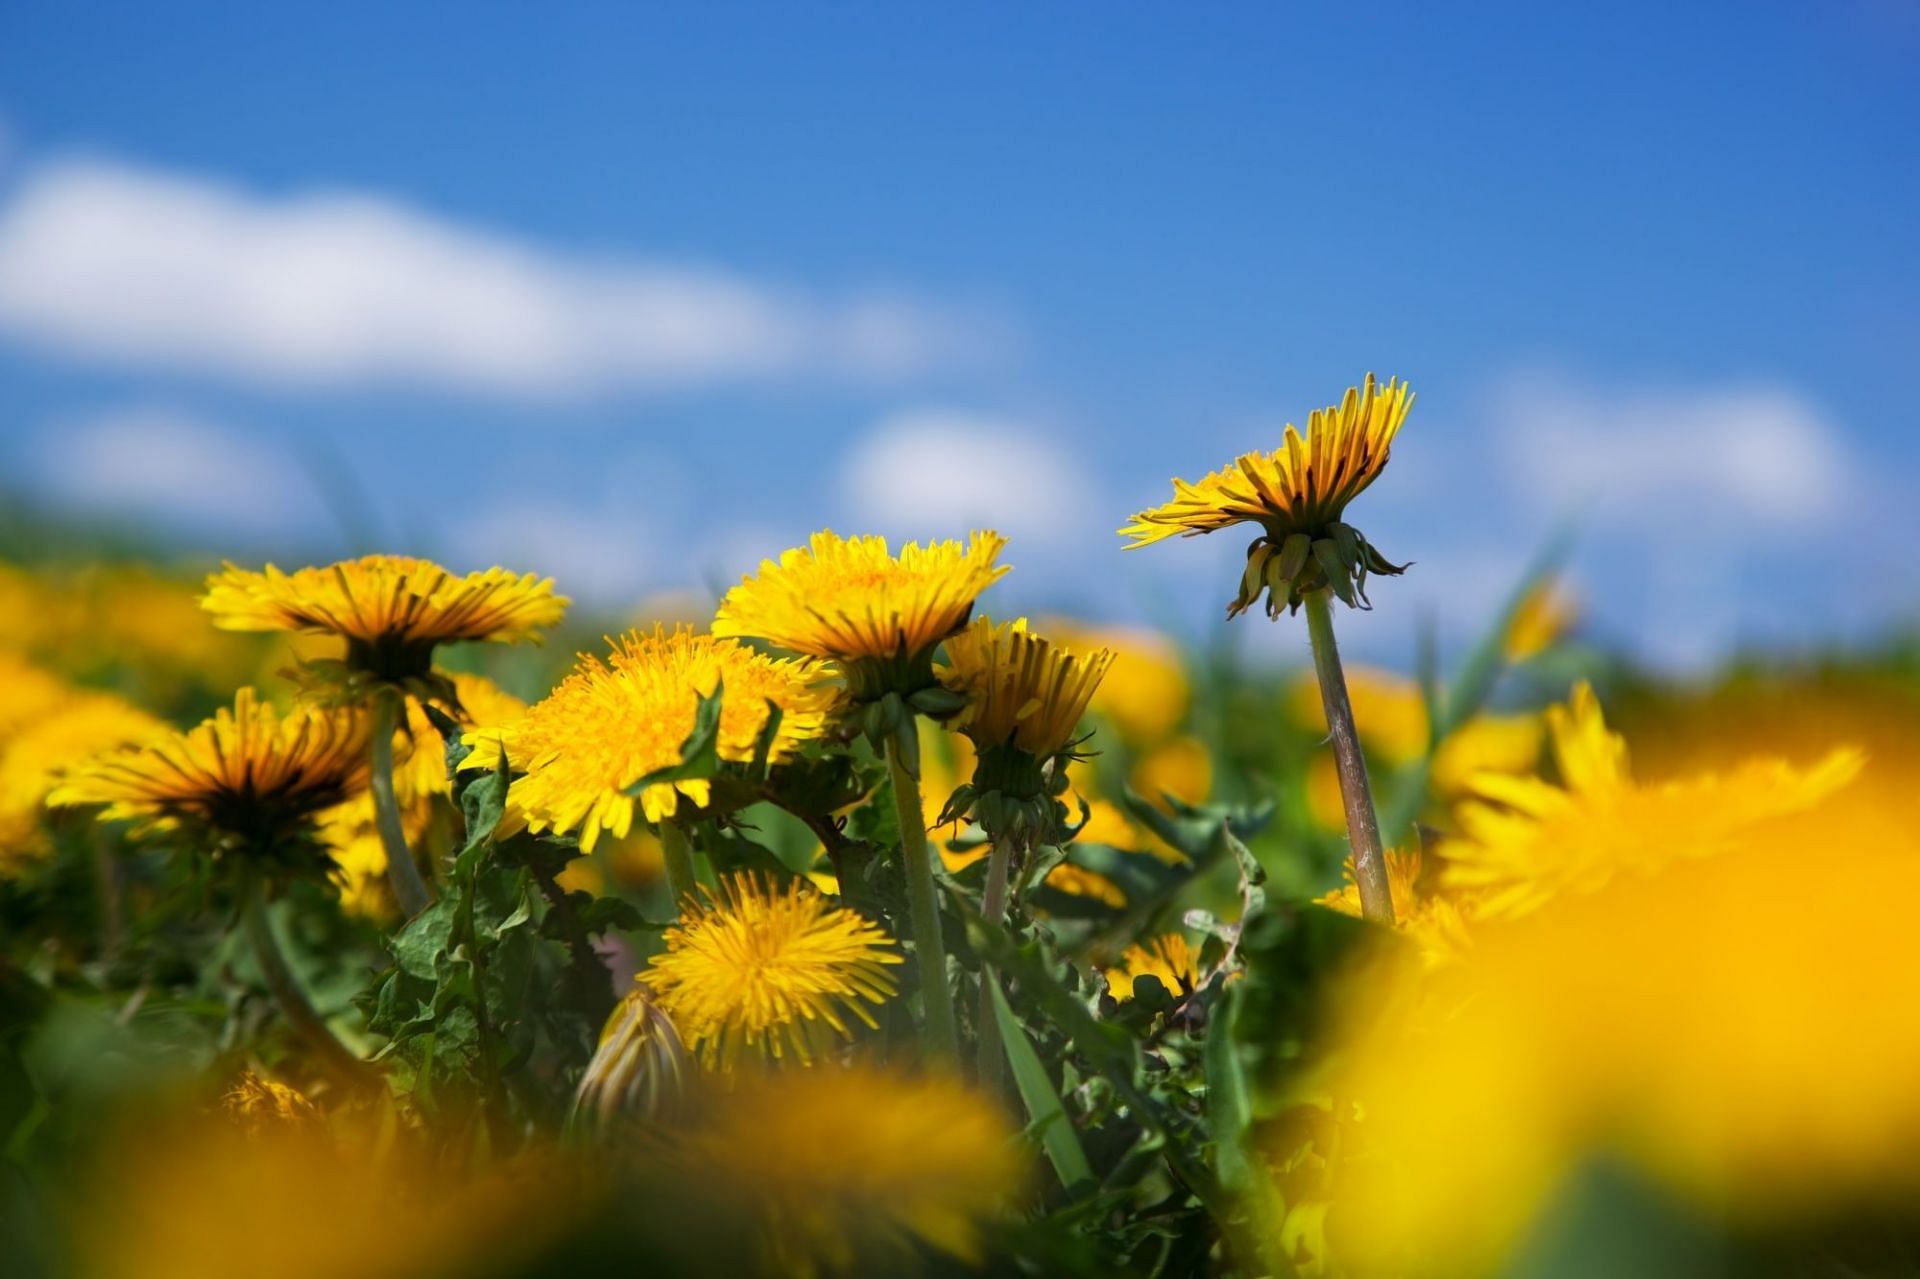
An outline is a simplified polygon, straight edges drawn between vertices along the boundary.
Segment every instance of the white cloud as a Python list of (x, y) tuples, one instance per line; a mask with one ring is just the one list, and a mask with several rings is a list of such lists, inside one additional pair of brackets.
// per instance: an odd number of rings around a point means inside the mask
[(297, 534), (309, 531), (322, 514), (318, 496), (296, 462), (270, 443), (191, 412), (164, 405), (135, 405), (54, 423), (40, 434), (36, 452), (42, 490), (75, 506), (98, 513), (152, 518), (177, 524), (269, 534)]
[(220, 182), (96, 161), (63, 160), (32, 171), (0, 215), (0, 331), (82, 357), (300, 385), (410, 384), (521, 396), (640, 390), (775, 376), (887, 378), (980, 358), (995, 344), (986, 327), (962, 315), (896, 296), (867, 294), (827, 302), (719, 271), (558, 254), (536, 245), (454, 223), (372, 194), (318, 193), (270, 200)]
[(1521, 494), (1543, 508), (1559, 510), (1578, 504), (1588, 524), (1607, 528), (1668, 520), (1684, 526), (1708, 517), (1752, 536), (1775, 529), (1801, 529), (1841, 511), (1854, 487), (1855, 469), (1842, 431), (1819, 406), (1795, 391), (1777, 387), (1708, 387), (1602, 393), (1553, 378), (1532, 376), (1512, 380), (1499, 396), (1509, 462)]
[(901, 537), (951, 537), (975, 528), (993, 528), (1031, 549), (1054, 548), (1084, 538), (1094, 519), (1086, 472), (1056, 440), (1031, 423), (946, 408), (925, 408), (900, 412), (883, 420), (849, 452), (842, 469), (843, 491), (864, 529)]

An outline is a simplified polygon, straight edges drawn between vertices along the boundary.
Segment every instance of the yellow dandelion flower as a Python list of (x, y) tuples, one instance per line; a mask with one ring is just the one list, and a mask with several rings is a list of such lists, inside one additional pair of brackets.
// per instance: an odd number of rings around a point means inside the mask
[(63, 679), (11, 653), (0, 651), (0, 744), (5, 742), (75, 696), (77, 691)]
[(801, 1276), (847, 1273), (902, 1274), (917, 1270), (916, 1243), (974, 1264), (981, 1260), (980, 1224), (996, 1215), (1021, 1188), (1026, 1160), (1003, 1113), (980, 1094), (945, 1076), (909, 1077), (870, 1068), (824, 1068), (752, 1078), (721, 1097), (685, 1135), (680, 1147), (698, 1184), (726, 1187), (727, 1197), (763, 1225), (763, 1263), (766, 1273)]
[(1851, 747), (1833, 750), (1809, 769), (1797, 769), (1778, 759), (1752, 759), (1725, 773), (1707, 773), (1651, 785), (1637, 784), (1630, 776), (1626, 741), (1608, 729), (1591, 687), (1582, 682), (1567, 706), (1548, 709), (1548, 725), (1561, 783), (1485, 772), (1469, 783), (1471, 797), (1456, 810), (1459, 835), (1441, 845), (1445, 885), (1462, 898), (1471, 918), (1493, 918), (1526, 914), (1558, 895), (1590, 892), (1622, 873), (1645, 874), (1676, 860), (1719, 853), (1736, 834), (1759, 823), (1804, 810), (1847, 784), (1860, 770), (1864, 757)]
[(1024, 618), (998, 625), (983, 616), (946, 641), (949, 664), (939, 672), (943, 683), (968, 697), (968, 705), (950, 723), (983, 751), (1010, 745), (1041, 761), (1058, 755), (1070, 745), (1090, 701), (1114, 659), (1111, 650), (1100, 649), (1079, 656), (1030, 631)]
[(825, 731), (835, 694), (823, 681), (829, 668), (809, 659), (773, 659), (731, 639), (660, 627), (649, 633), (633, 632), (615, 642), (609, 660), (586, 654), (553, 692), (512, 723), (480, 726), (466, 736), (474, 748), (461, 767), (468, 769), (496, 768), (503, 755), (517, 773), (508, 794), (511, 813), (534, 831), (577, 832), (582, 850), (590, 852), (604, 832), (623, 839), (632, 828), (636, 810), (653, 823), (676, 816), (683, 800), (700, 809), (712, 800), (712, 783), (704, 778), (663, 781), (631, 791), (647, 775), (681, 762), (683, 745), (694, 730), (699, 700), (723, 688), (716, 752), (721, 761), (751, 763), (773, 705), (782, 713), (767, 759), (778, 764)]
[(248, 687), (240, 689), (233, 704), (191, 730), (170, 733), (100, 757), (72, 771), (48, 796), (51, 805), (105, 805), (104, 816), (163, 829), (185, 824), (201, 827), (244, 856), (272, 857), (308, 836), (311, 819), (364, 783), (367, 769), (367, 723), (363, 717), (343, 711), (309, 708), (283, 715)]
[(43, 718), (15, 734), (0, 747), (0, 868), (12, 857), (25, 858), (45, 851), (38, 820), (43, 801), (68, 772), (105, 752), (168, 732), (168, 726), (156, 717), (112, 694), (76, 691)]
[(1173, 932), (1150, 938), (1127, 949), (1121, 956), (1118, 964), (1106, 970), (1105, 974), (1110, 991), (1117, 1000), (1133, 998), (1135, 981), (1147, 976), (1157, 977), (1169, 993), (1176, 996), (1197, 989), (1200, 979), (1197, 950), (1192, 947), (1183, 933)]
[(642, 977), (686, 1041), (708, 1065), (730, 1070), (747, 1059), (809, 1061), (851, 1033), (848, 1014), (871, 1027), (876, 1024), (864, 1004), (885, 1002), (897, 989), (887, 966), (904, 962), (885, 930), (794, 880), (781, 889), (754, 875), (732, 875), (716, 899), (682, 902), (683, 921), (666, 932), (667, 951), (654, 957)]
[[(1468, 927), (1458, 904), (1431, 881), (1437, 877), (1426, 872), (1421, 853), (1417, 850), (1386, 850), (1385, 861), (1394, 914), (1393, 928), (1413, 941), (1432, 964), (1463, 956), (1472, 948)], [(1343, 866), (1343, 886), (1317, 899), (1318, 904), (1354, 918), (1365, 917), (1351, 858)]]
[(338, 634), (348, 642), (348, 666), (389, 679), (426, 673), (436, 644), (475, 640), (510, 642), (536, 638), (561, 619), (569, 600), (554, 593), (552, 581), (495, 568), (459, 576), (429, 561), (405, 556), (369, 555), (360, 559), (284, 573), (271, 564), (258, 573), (229, 565), (209, 579), (201, 604), (221, 629)]
[(1243, 612), (1267, 592), (1269, 615), (1277, 616), (1282, 607), (1296, 608), (1305, 592), (1329, 587), (1348, 604), (1364, 603), (1366, 574), (1396, 575), (1405, 569), (1387, 562), (1354, 528), (1341, 522), (1346, 505), (1380, 475), (1415, 397), (1403, 382), (1379, 384), (1370, 373), (1362, 387), (1349, 389), (1341, 404), (1312, 413), (1305, 436), (1288, 424), (1282, 447), (1270, 453), (1247, 453), (1195, 484), (1175, 478), (1173, 501), (1142, 512), (1119, 531), (1133, 549), (1178, 535), (1197, 536), (1251, 521), (1264, 531), (1251, 547), (1240, 592), (1229, 608), (1229, 617)]
[(930, 665), (934, 648), (965, 625), (980, 594), (1009, 570), (995, 562), (1006, 540), (994, 532), (974, 532), (968, 542), (907, 543), (895, 558), (882, 536), (844, 538), (827, 530), (813, 535), (807, 547), (787, 550), (777, 563), (763, 560), (758, 575), (746, 577), (723, 598), (712, 627), (715, 635), (757, 638), (793, 652), (842, 662), (855, 693), (865, 699), (891, 690), (909, 694), (932, 684)]

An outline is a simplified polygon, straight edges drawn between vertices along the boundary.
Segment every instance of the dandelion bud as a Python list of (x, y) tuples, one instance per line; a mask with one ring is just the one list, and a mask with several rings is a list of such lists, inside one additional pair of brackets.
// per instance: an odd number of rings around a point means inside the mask
[(603, 1028), (600, 1041), (575, 1093), (575, 1114), (605, 1124), (623, 1119), (657, 1120), (673, 1110), (684, 1091), (688, 1057), (680, 1037), (668, 1016), (655, 1005), (647, 986), (637, 985), (619, 1002)]

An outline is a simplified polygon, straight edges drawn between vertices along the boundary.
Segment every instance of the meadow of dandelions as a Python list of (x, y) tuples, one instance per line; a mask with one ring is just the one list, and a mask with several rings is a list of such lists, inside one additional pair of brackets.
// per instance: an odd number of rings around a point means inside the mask
[(584, 617), (536, 563), (464, 573), (402, 554), (200, 573), (78, 552), (16, 553), (0, 574), (0, 1271), (17, 1276), (811, 1275), (1895, 1274), (1920, 1247), (1920, 972), (1911, 923), (1920, 894), (1920, 670), (1901, 646), (1662, 684), (1588, 642), (1551, 548), (1462, 652), (1412, 678), (1343, 661), (1339, 640), (1405, 572), (1363, 532), (1367, 501), (1416, 405), (1405, 383), (1372, 378), (1122, 524), (1113, 552), (1180, 557), (1182, 535), (1249, 539), (1219, 595), (1237, 646), (1207, 650), (1138, 624), (1006, 613), (994, 596), (1021, 549), (989, 529), (907, 546), (824, 530), (768, 557), (707, 607)]

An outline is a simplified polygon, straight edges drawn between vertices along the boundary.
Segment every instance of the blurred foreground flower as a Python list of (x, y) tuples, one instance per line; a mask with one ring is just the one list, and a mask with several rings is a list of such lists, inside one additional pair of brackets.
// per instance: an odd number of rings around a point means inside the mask
[(985, 1098), (944, 1076), (910, 1078), (866, 1068), (822, 1068), (750, 1078), (714, 1105), (683, 1139), (690, 1174), (717, 1188), (763, 1225), (765, 1268), (769, 1274), (800, 1276), (843, 1273), (898, 1274), (911, 1272), (923, 1246), (972, 1264), (981, 1260), (981, 1224), (1003, 1209), (1020, 1188), (1025, 1160), (1003, 1115)]
[[(1377, 1273), (1483, 1274), (1493, 1269), (1588, 1160), (1615, 1160), (1684, 1195), (1700, 1211), (1748, 1228), (1787, 1229), (1851, 1210), (1911, 1202), (1920, 1176), (1920, 966), (1911, 962), (1911, 904), (1920, 893), (1920, 847), (1907, 814), (1844, 793), (1799, 813), (1717, 832), (1719, 857), (1683, 860), (1657, 827), (1628, 828), (1632, 862), (1651, 871), (1545, 902), (1530, 916), (1477, 926), (1471, 962), (1432, 970), (1406, 955), (1363, 973), (1339, 1002), (1348, 1055), (1335, 1090), (1358, 1104), (1331, 1226), (1347, 1259)], [(1419, 1088), (1407, 1088), (1408, 1063), (1418, 1063)]]
[(1636, 784), (1629, 775), (1625, 740), (1608, 730), (1591, 687), (1578, 685), (1569, 704), (1547, 711), (1553, 750), (1562, 786), (1536, 778), (1486, 772), (1468, 784), (1473, 798), (1458, 808), (1459, 837), (1443, 842), (1444, 883), (1473, 918), (1509, 917), (1532, 911), (1558, 895), (1591, 891), (1621, 873), (1648, 873), (1675, 859), (1704, 857), (1723, 851), (1743, 828), (1779, 815), (1806, 809), (1848, 783), (1861, 769), (1862, 755), (1852, 748), (1834, 749), (1810, 769), (1798, 770), (1777, 759), (1752, 759), (1730, 770), (1656, 784)]
[(876, 1024), (864, 1005), (883, 1003), (897, 988), (888, 966), (903, 962), (884, 930), (795, 879), (779, 889), (754, 874), (735, 874), (713, 901), (683, 901), (684, 921), (666, 933), (667, 952), (655, 956), (641, 978), (656, 994), (656, 1002), (707, 1065), (728, 1071), (748, 1061), (811, 1060), (851, 1031), (845, 1013), (872, 1027)]

